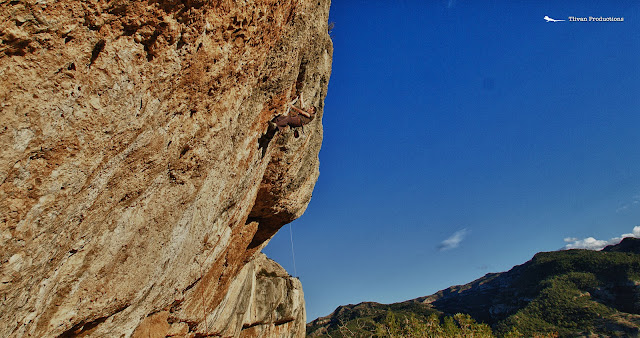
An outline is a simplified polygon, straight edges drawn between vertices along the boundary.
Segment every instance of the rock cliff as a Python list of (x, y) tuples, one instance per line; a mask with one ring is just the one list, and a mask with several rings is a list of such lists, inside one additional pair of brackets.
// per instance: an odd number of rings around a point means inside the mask
[[(303, 214), (318, 175), (318, 155), (322, 138), (323, 103), (330, 74), (332, 47), (327, 31), (329, 1), (228, 0), (97, 0), (81, 1), (17, 0), (0, 2), (0, 244), (0, 303), (0, 337), (134, 336), (145, 337), (186, 336), (302, 336), (306, 326), (301, 284), (259, 252), (280, 227)], [(297, 138), (290, 129), (275, 132), (268, 122), (288, 109), (286, 104), (302, 94), (305, 107), (316, 107), (316, 117)]]

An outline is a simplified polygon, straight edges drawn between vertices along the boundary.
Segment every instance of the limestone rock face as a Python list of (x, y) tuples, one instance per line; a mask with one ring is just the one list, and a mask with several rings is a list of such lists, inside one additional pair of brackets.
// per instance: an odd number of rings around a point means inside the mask
[(233, 282), (226, 297), (216, 310), (218, 313), (211, 313), (212, 324), (216, 332), (221, 332), (225, 335), (230, 335), (243, 329), (241, 336), (296, 337), (305, 336), (306, 326), (306, 317), (302, 287), (299, 279), (291, 278), (283, 268), (273, 261), (261, 254), (243, 269)]
[[(214, 332), (222, 336), (231, 336), (252, 337), (305, 337), (306, 319), (302, 286), (298, 279), (290, 277), (286, 271), (275, 262), (269, 259), (263, 254), (259, 254), (239, 272), (231, 284), (225, 297), (215, 310), (207, 314), (207, 326)], [(171, 314), (167, 311), (162, 311), (146, 318), (136, 330), (132, 336), (143, 338), (150, 336), (162, 337), (188, 334), (188, 325), (182, 322), (169, 324), (168, 319)]]
[[(36, 336), (40, 337), (73, 336), (119, 337), (304, 335), (304, 306), (301, 285), (258, 252), (281, 226), (302, 215), (309, 201), (318, 175), (318, 155), (322, 138), (322, 116), (331, 64), (332, 46), (326, 29), (330, 1), (226, 0), (82, 1), (20, 0), (0, 2), (0, 269), (0, 337)], [(292, 130), (276, 131), (269, 128), (269, 120), (287, 111), (287, 103), (302, 95), (304, 108), (316, 107), (316, 117), (296, 139)]]

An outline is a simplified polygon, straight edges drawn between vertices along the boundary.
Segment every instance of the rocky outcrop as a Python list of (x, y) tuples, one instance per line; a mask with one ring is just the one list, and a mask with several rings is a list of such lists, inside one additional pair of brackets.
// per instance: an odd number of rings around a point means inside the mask
[[(305, 335), (305, 322), (306, 318), (302, 288), (300, 281), (295, 278), (291, 278), (283, 268), (263, 254), (259, 254), (251, 262), (246, 265), (234, 279), (225, 297), (214, 311), (207, 314), (206, 321), (210, 330), (222, 336), (263, 337), (299, 337)], [(188, 325), (183, 322), (169, 324), (170, 311), (162, 311), (146, 318), (132, 336), (143, 338), (150, 336), (162, 337), (188, 334)]]
[[(258, 253), (279, 227), (302, 215), (308, 203), (318, 174), (318, 153), (321, 145), (323, 104), (330, 72), (332, 48), (327, 32), (328, 1), (190, 1), (56, 1), (18, 0), (0, 3), (0, 241), (0, 303), (0, 336), (175, 336), (304, 335), (304, 314), (300, 284)], [(305, 107), (314, 106), (318, 113), (297, 139), (291, 130), (274, 132), (267, 122), (286, 111), (288, 102), (303, 94)]]

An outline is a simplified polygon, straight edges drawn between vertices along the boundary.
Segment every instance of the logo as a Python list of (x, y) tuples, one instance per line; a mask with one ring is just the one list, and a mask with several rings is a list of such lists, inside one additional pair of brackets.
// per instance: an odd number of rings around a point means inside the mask
[[(584, 17), (569, 16), (568, 19), (569, 22), (624, 22), (624, 17), (601, 17), (603, 16), (595, 17), (592, 16)], [(562, 22), (567, 20), (554, 19), (546, 15), (542, 18), (548, 22)]]
[(564, 20), (559, 20), (553, 19), (548, 16), (545, 15), (544, 18), (546, 21), (547, 22), (557, 22), (566, 21)]

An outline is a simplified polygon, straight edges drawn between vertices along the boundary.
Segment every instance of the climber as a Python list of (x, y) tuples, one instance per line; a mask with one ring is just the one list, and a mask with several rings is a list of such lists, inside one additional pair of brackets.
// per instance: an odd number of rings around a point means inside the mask
[[(288, 126), (295, 128), (302, 127), (310, 122), (314, 119), (316, 110), (313, 106), (307, 109), (306, 111), (297, 107), (294, 105), (297, 100), (297, 97), (293, 102), (289, 103), (290, 107), (285, 114), (275, 117), (272, 121), (280, 132)], [(300, 136), (297, 130), (294, 130), (294, 135), (296, 138)], [(300, 99), (301, 107), (304, 105), (303, 100), (301, 95)], [(295, 111), (289, 114), (291, 108)]]

